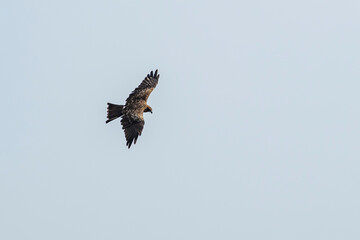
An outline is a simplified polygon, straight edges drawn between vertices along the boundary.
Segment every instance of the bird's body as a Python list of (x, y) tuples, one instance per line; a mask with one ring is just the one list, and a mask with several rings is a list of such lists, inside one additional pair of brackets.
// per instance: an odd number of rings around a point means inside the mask
[(107, 116), (108, 120), (105, 122), (107, 123), (119, 117), (122, 117), (121, 122), (124, 130), (128, 148), (132, 145), (132, 142), (136, 143), (138, 136), (141, 135), (145, 122), (144, 123), (143, 112), (152, 112), (152, 108), (147, 105), (147, 100), (149, 96), (156, 86), (160, 75), (156, 73), (159, 71), (157, 69), (154, 74), (152, 70), (151, 73), (147, 75), (140, 85), (132, 92), (126, 100), (126, 105), (119, 105), (108, 103), (108, 112)]

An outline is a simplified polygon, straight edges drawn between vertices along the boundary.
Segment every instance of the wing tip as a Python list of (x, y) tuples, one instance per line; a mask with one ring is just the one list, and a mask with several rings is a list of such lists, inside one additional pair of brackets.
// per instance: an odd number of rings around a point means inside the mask
[(152, 71), (146, 76), (149, 78), (154, 78), (159, 79), (160, 74), (158, 74), (158, 69), (156, 69), (154, 73), (154, 71)]
[(128, 141), (127, 141), (126, 145), (128, 148), (129, 150), (132, 144), (132, 139)]

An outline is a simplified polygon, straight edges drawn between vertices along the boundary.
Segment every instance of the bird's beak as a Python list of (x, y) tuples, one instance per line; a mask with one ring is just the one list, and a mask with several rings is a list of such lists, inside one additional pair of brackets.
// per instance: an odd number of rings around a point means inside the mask
[(152, 115), (152, 113), (154, 112), (150, 111)]

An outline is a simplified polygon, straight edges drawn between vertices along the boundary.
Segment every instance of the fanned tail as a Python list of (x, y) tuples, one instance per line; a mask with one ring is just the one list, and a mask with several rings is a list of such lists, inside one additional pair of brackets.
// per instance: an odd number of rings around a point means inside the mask
[(123, 109), (124, 105), (119, 105), (110, 103), (106, 103), (108, 104), (107, 113), (107, 118), (108, 118), (106, 122), (107, 123), (113, 120), (122, 116), (123, 114)]

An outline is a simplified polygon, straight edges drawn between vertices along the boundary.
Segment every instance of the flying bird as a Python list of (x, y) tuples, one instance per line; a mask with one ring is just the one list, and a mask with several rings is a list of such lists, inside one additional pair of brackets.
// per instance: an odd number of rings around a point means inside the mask
[(122, 127), (125, 133), (126, 143), (127, 147), (130, 148), (133, 142), (136, 144), (138, 138), (141, 134), (145, 123), (144, 121), (143, 114), (145, 112), (152, 112), (152, 108), (147, 104), (147, 100), (152, 91), (154, 90), (158, 83), (159, 75), (157, 69), (154, 74), (152, 70), (134, 91), (132, 91), (126, 101), (125, 105), (120, 105), (109, 103), (107, 103), (107, 118), (106, 123), (118, 118), (121, 117), (121, 121)]

